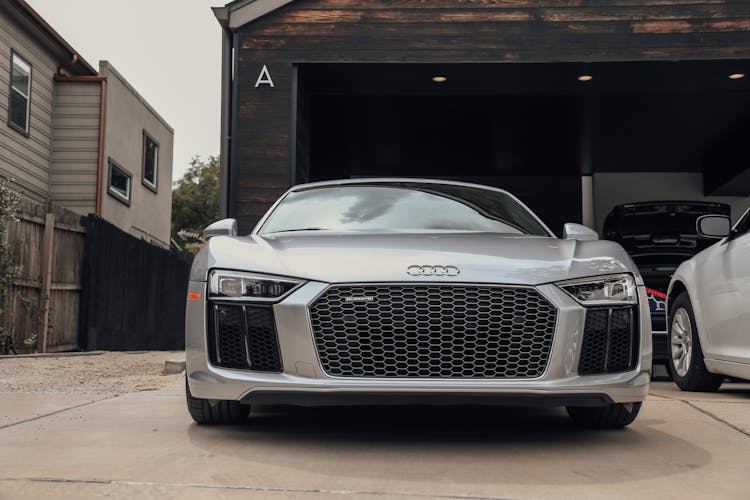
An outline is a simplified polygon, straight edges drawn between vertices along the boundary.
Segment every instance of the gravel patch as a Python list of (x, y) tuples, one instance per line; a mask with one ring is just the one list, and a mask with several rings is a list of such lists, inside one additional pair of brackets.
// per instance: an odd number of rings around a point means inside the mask
[(51, 393), (94, 393), (108, 395), (117, 395), (136, 392), (162, 389), (184, 384), (184, 373), (172, 374), (164, 374), (165, 361), (185, 361), (185, 351), (151, 351), (149, 352), (106, 352), (97, 355), (83, 356), (14, 358), (4, 358), (0, 355), (0, 392)]

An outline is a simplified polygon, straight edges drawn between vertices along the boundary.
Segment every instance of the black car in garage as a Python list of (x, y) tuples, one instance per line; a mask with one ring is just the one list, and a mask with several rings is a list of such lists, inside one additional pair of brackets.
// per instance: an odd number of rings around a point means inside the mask
[(671, 276), (679, 264), (716, 242), (717, 240), (698, 236), (696, 228), (696, 220), (703, 215), (723, 215), (730, 216), (731, 206), (722, 203), (691, 201), (657, 201), (626, 204), (615, 206), (605, 219), (603, 234), (604, 238), (620, 243), (634, 260), (642, 275), (647, 288), (652, 320), (654, 363), (665, 363), (669, 352), (666, 322), (666, 293)]

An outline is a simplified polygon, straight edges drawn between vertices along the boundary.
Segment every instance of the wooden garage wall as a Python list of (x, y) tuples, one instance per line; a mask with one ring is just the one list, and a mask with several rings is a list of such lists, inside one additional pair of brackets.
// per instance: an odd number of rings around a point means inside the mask
[[(249, 230), (274, 199), (290, 185), (290, 161), (301, 149), (291, 145), (292, 121), (296, 114), (297, 95), (293, 92), (294, 64), (311, 62), (472, 63), (513, 62), (662, 60), (750, 58), (750, 2), (728, 2), (724, 0), (400, 0), (298, 0), (238, 29), (235, 34), (236, 68), (233, 141), (230, 174), (230, 214), (239, 219), (242, 230)], [(268, 67), (276, 87), (254, 86), (264, 64)]]

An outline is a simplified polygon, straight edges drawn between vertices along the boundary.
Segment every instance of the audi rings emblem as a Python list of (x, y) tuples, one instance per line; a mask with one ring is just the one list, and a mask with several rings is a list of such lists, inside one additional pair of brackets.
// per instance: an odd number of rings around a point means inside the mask
[(450, 277), (459, 275), (460, 271), (456, 266), (429, 265), (412, 265), (407, 268), (407, 274), (414, 276), (437, 276), (439, 277), (446, 276)]

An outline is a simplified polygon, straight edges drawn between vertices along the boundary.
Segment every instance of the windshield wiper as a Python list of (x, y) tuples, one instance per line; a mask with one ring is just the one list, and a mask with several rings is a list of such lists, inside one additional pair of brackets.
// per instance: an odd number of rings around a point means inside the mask
[(309, 231), (318, 231), (331, 230), (327, 228), (315, 227), (309, 227), (307, 228), (300, 228), (288, 229), (266, 233), (267, 234), (275, 234), (283, 232), (288, 232)]

